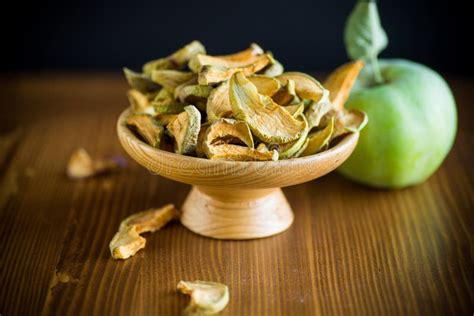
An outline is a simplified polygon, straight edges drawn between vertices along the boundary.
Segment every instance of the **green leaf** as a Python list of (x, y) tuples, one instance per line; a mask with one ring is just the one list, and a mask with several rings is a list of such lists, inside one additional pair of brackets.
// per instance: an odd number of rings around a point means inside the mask
[(376, 82), (380, 83), (383, 81), (377, 61), (377, 55), (387, 46), (388, 42), (387, 36), (381, 25), (376, 2), (368, 0), (359, 0), (347, 20), (344, 33), (344, 40), (347, 52), (349, 57), (354, 60), (361, 59), (371, 63), (373, 70)]
[(344, 39), (349, 57), (354, 60), (361, 59), (368, 61), (375, 57), (387, 46), (388, 42), (387, 36), (381, 25), (376, 3), (375, 1), (359, 0), (348, 18), (345, 28)]

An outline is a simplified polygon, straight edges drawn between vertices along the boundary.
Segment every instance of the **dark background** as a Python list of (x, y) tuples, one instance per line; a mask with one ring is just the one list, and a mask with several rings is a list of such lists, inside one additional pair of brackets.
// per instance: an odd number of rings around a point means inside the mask
[[(5, 71), (28, 70), (118, 70), (125, 65), (136, 68), (148, 60), (166, 55), (193, 39), (199, 39), (206, 47), (210, 54), (225, 54), (246, 48), (252, 42), (256, 42), (266, 49), (272, 51), (288, 70), (328, 70), (347, 60), (342, 38), (344, 23), (355, 2), (351, 0), (256, 1), (178, 1), (174, 0), (146, 2), (130, 1), (65, 1), (55, 0), (32, 3), (22, 2), (12, 3), (4, 7), (1, 20), (4, 46), (1, 50), (2, 58), (1, 69)], [(472, 50), (467, 44), (474, 36), (468, 17), (467, 1), (400, 0), (396, 1), (382, 0), (379, 5), (382, 23), (389, 36), (389, 46), (380, 56), (389, 58), (401, 57), (421, 62), (439, 71), (451, 74), (469, 75), (472, 63)]]

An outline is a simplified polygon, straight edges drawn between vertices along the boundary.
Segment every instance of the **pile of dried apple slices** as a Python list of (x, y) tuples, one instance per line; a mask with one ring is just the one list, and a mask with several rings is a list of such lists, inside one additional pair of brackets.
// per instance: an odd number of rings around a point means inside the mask
[(124, 73), (131, 88), (128, 92), (131, 110), (125, 124), (139, 137), (151, 146), (172, 151), (178, 154), (214, 159), (241, 161), (267, 161), (307, 156), (326, 150), (334, 139), (344, 134), (359, 131), (367, 122), (367, 116), (360, 111), (344, 109), (344, 105), (363, 65), (361, 61), (346, 64), (336, 69), (323, 85), (309, 75), (298, 72), (284, 72), (283, 66), (269, 53), (255, 43), (245, 50), (230, 55), (216, 56), (207, 55), (205, 48), (199, 41), (194, 41), (168, 56), (147, 62), (139, 74), (124, 67)]

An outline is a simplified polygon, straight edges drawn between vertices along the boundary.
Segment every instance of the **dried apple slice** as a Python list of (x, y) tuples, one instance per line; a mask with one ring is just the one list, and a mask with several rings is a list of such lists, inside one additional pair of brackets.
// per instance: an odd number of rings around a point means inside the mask
[(181, 103), (173, 101), (174, 102), (158, 103), (152, 103), (153, 106), (155, 111), (156, 115), (163, 114), (177, 114), (181, 113), (186, 105), (186, 104)]
[(293, 80), (295, 83), (295, 87), (296, 93), (300, 98), (304, 99), (308, 99), (317, 102), (321, 99), (324, 93), (325, 89), (316, 79), (309, 75), (303, 73), (297, 72), (286, 72), (276, 77), (283, 85), (287, 84), (288, 80)]
[(350, 110), (339, 111), (336, 115), (334, 115), (335, 119), (334, 126), (334, 132), (331, 138), (333, 139), (341, 135), (352, 132), (358, 132), (364, 128), (368, 122), (368, 117), (365, 112), (354, 109), (348, 109)]
[(293, 117), (297, 117), (302, 114), (303, 114), (305, 109), (305, 105), (304, 102), (300, 102), (300, 103), (293, 105), (289, 105), (284, 107), (284, 109), (288, 111)]
[(230, 144), (223, 144), (219, 145), (214, 145), (210, 146), (206, 153), (206, 157), (213, 160), (221, 160), (244, 161), (274, 161), (278, 160), (279, 156), (277, 150), (268, 151), (264, 151), (238, 145)]
[(165, 89), (161, 89), (154, 97), (152, 102), (159, 103), (165, 103), (171, 101), (169, 100), (173, 100), (173, 94), (167, 90)]
[(206, 109), (207, 115), (207, 120), (211, 122), (219, 119), (224, 117), (228, 117), (232, 115), (232, 108), (230, 103), (229, 94), (229, 81), (224, 81), (226, 82), (221, 83), (218, 87), (212, 90), (209, 97), (207, 101)]
[(260, 143), (256, 148), (256, 150), (263, 152), (267, 152), (270, 151), (267, 145), (268, 144), (262, 143)]
[(133, 113), (143, 113), (147, 114), (154, 115), (156, 114), (153, 105), (152, 107), (148, 97), (148, 96), (135, 89), (130, 89), (127, 93), (131, 109)]
[(135, 225), (138, 235), (146, 232), (154, 232), (160, 229), (165, 226), (168, 222), (177, 217), (178, 212), (173, 204), (168, 204), (160, 208), (153, 208), (133, 214), (122, 221), (118, 230), (122, 230)]
[[(296, 140), (288, 143), (278, 145), (279, 158), (282, 159), (287, 159), (293, 157), (302, 147), (305, 144), (307, 136), (309, 132), (309, 127), (307, 127), (302, 134), (299, 139)], [(304, 115), (300, 115), (298, 118), (305, 122), (306, 126), (308, 124)]]
[(185, 107), (183, 112), (179, 114), (176, 118), (167, 125), (167, 130), (175, 140), (175, 153), (187, 155), (191, 154), (195, 151), (201, 122), (201, 115), (198, 109), (194, 105), (190, 105)]
[(226, 61), (235, 62), (242, 62), (248, 58), (252, 56), (262, 55), (264, 52), (262, 48), (257, 44), (256, 43), (252, 43), (248, 48), (242, 51), (233, 54), (225, 55), (221, 55), (215, 56), (215, 57), (226, 60)]
[[(212, 122), (220, 118), (232, 116), (232, 108), (230, 103), (229, 94), (229, 81), (224, 81), (216, 88), (212, 90), (207, 101), (206, 109), (208, 121)], [(258, 93), (265, 95), (271, 96), (274, 92), (278, 90), (280, 86), (280, 82), (272, 78), (267, 77), (259, 75), (253, 75), (247, 78), (256, 86)]]
[(196, 73), (200, 72), (201, 68), (206, 65), (225, 68), (239, 68), (253, 63), (257, 60), (258, 56), (263, 54), (263, 51), (257, 44), (253, 43), (250, 47), (243, 51), (233, 54), (229, 55), (213, 56), (202, 54), (198, 54), (190, 60), (189, 65), (188, 65), (191, 70)]
[(133, 114), (127, 118), (126, 125), (136, 130), (143, 138), (148, 144), (156, 148), (159, 148), (164, 129), (153, 117), (147, 114)]
[(292, 158), (296, 158), (301, 156), (302, 154), (306, 149), (309, 143), (309, 139), (307, 136), (303, 144), (298, 151), (294, 154)]
[(153, 107), (155, 115), (164, 114), (177, 114), (181, 113), (186, 105), (175, 100), (172, 93), (165, 89), (162, 89), (155, 97), (151, 103), (151, 107)]
[(182, 69), (192, 58), (198, 54), (206, 54), (205, 48), (200, 42), (195, 40), (176, 51), (172, 54), (167, 57), (154, 60), (150, 61), (143, 65), (143, 73), (150, 75), (154, 70), (167, 69)]
[(115, 234), (109, 245), (111, 255), (113, 259), (126, 259), (136, 254), (139, 250), (144, 248), (146, 243), (146, 239), (140, 236), (135, 225), (126, 229), (122, 230)]
[(286, 84), (277, 91), (272, 97), (273, 100), (278, 104), (284, 106), (297, 104), (301, 101), (297, 95), (296, 92), (296, 88), (295, 81), (291, 79), (289, 79)]
[(115, 160), (109, 159), (93, 159), (84, 148), (80, 148), (74, 151), (69, 160), (66, 171), (69, 178), (74, 179), (79, 179), (86, 178), (94, 176), (115, 170), (119, 168), (119, 164)]
[(206, 134), (208, 128), (211, 124), (211, 122), (207, 122), (203, 124), (202, 124), (198, 135), (198, 139), (196, 147), (196, 155), (201, 158), (205, 157), (205, 154), (203, 148), (204, 138)]
[(243, 72), (237, 72), (230, 80), (229, 94), (233, 115), (237, 118), (246, 122), (254, 134), (261, 140), (268, 143), (278, 143), (276, 144), (286, 143), (298, 139), (302, 134), (306, 128), (306, 123), (293, 117), (290, 113), (274, 102), (270, 97), (258, 94), (256, 87), (246, 78)]
[(308, 137), (308, 144), (305, 149), (300, 156), (306, 156), (315, 154), (319, 152), (322, 148), (328, 144), (331, 139), (334, 129), (334, 117), (329, 122), (324, 129), (311, 133)]
[(282, 64), (276, 60), (274, 59), (273, 58), (273, 63), (265, 68), (263, 70), (261, 73), (263, 75), (271, 77), (275, 77), (280, 75), (284, 72), (284, 68)]
[(147, 93), (156, 91), (160, 89), (160, 86), (151, 80), (150, 76), (149, 76), (145, 74), (135, 72), (127, 68), (123, 68), (123, 71), (128, 82), (131, 87), (143, 93)]
[(179, 69), (182, 68), (175, 64), (170, 60), (165, 57), (166, 58), (161, 58), (149, 61), (142, 66), (142, 70), (145, 75), (151, 76), (152, 72), (155, 70), (175, 69)]
[(170, 92), (173, 93), (176, 87), (192, 79), (196, 75), (190, 72), (186, 72), (175, 70), (155, 70), (152, 72), (151, 79), (156, 83), (157, 83)]
[(166, 126), (168, 125), (175, 120), (178, 116), (178, 114), (157, 114), (155, 117), (155, 118), (159, 125)]
[(192, 104), (203, 102), (205, 103), (210, 94), (212, 90), (212, 87), (205, 85), (187, 85), (179, 89), (179, 91), (175, 94), (180, 101)]
[(229, 119), (221, 119), (211, 124), (202, 138), (202, 152), (210, 159), (215, 159), (247, 161), (252, 160), (273, 160), (278, 158), (274, 152), (258, 150), (254, 149), (254, 144), (252, 135), (249, 127), (246, 122)]
[(353, 86), (354, 85), (359, 74), (364, 65), (362, 61), (358, 60), (350, 63), (347, 63), (339, 67), (334, 71), (333, 71), (325, 82), (324, 87), (330, 91), (330, 99), (335, 109), (340, 110), (344, 109), (344, 105), (348, 98)]
[(305, 115), (308, 121), (310, 128), (316, 127), (320, 125), (321, 120), (327, 113), (333, 109), (333, 107), (329, 99), (329, 91), (324, 89), (323, 95), (319, 101), (311, 101), (308, 107), (305, 112)]
[(115, 235), (109, 245), (112, 257), (115, 259), (126, 259), (136, 254), (136, 252), (145, 247), (146, 241), (140, 234), (148, 232), (154, 232), (162, 228), (170, 221), (178, 216), (178, 211), (172, 203), (159, 208), (154, 208), (134, 214), (125, 219), (120, 225), (119, 230)]
[(257, 75), (252, 75), (247, 78), (256, 86), (256, 87), (259, 94), (261, 94), (272, 97), (281, 87), (281, 85), (279, 81), (274, 78), (268, 77), (269, 76)]
[(273, 60), (271, 56), (267, 54), (256, 56), (253, 62), (244, 66), (237, 68), (231, 68), (222, 66), (208, 65), (204, 65), (201, 69), (198, 78), (198, 83), (204, 85), (212, 84), (217, 83), (230, 79), (234, 73), (241, 71), (243, 72), (245, 76), (249, 76), (259, 71), (272, 62)]
[(191, 300), (184, 312), (184, 315), (210, 315), (219, 313), (225, 308), (229, 301), (229, 290), (227, 286), (223, 284), (214, 282), (200, 281), (189, 282), (185, 281), (180, 281), (177, 286), (177, 287), (180, 292), (191, 296)]
[(184, 67), (193, 57), (199, 54), (205, 54), (206, 52), (205, 48), (202, 44), (202, 43), (196, 40), (194, 40), (169, 56), (168, 59), (170, 60), (180, 68)]
[(242, 121), (237, 121), (233, 119), (226, 119), (224, 118), (214, 122), (208, 127), (203, 139), (204, 150), (206, 151), (206, 148), (223, 144), (238, 144), (252, 148), (254, 148), (254, 144), (252, 135), (248, 124)]

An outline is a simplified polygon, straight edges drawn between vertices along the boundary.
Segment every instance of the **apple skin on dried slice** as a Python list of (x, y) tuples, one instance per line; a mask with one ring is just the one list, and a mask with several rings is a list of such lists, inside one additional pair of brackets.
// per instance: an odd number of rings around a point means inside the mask
[(280, 159), (287, 159), (293, 157), (301, 150), (304, 145), (305, 147), (307, 137), (310, 130), (305, 116), (301, 114), (301, 115), (296, 118), (303, 120), (302, 121), (306, 122), (307, 127), (302, 134), (298, 139), (288, 143), (278, 145), (278, 150)]
[(334, 129), (334, 118), (331, 119), (324, 129), (314, 132), (308, 135), (308, 143), (306, 147), (300, 155), (301, 156), (306, 156), (315, 154), (319, 152), (322, 148), (328, 144), (332, 137)]
[(229, 85), (229, 94), (233, 115), (238, 119), (246, 121), (253, 133), (263, 142), (280, 144), (290, 142), (299, 138), (307, 127), (306, 123), (293, 117), (290, 113), (274, 102), (270, 97), (259, 94), (256, 88), (245, 76), (242, 72), (238, 72), (232, 76)]
[(170, 135), (175, 139), (175, 152), (179, 154), (188, 155), (194, 153), (196, 148), (198, 136), (200, 128), (201, 122), (201, 115), (198, 109), (194, 105), (190, 105), (185, 107), (183, 112), (177, 115), (177, 117), (170, 122), (167, 126), (167, 130)]
[(151, 105), (153, 108), (155, 115), (166, 114), (178, 114), (183, 111), (186, 104), (181, 103), (174, 98), (172, 93), (165, 89), (163, 89), (158, 92), (153, 100), (152, 99)]
[(173, 100), (172, 102), (166, 103), (152, 103), (152, 105), (155, 111), (156, 115), (165, 114), (177, 114), (181, 113), (186, 105), (186, 104), (176, 102)]
[(179, 89), (179, 92), (176, 93), (177, 98), (182, 102), (190, 104), (194, 104), (200, 102), (206, 103), (207, 99), (212, 91), (212, 87), (207, 85), (187, 85)]

